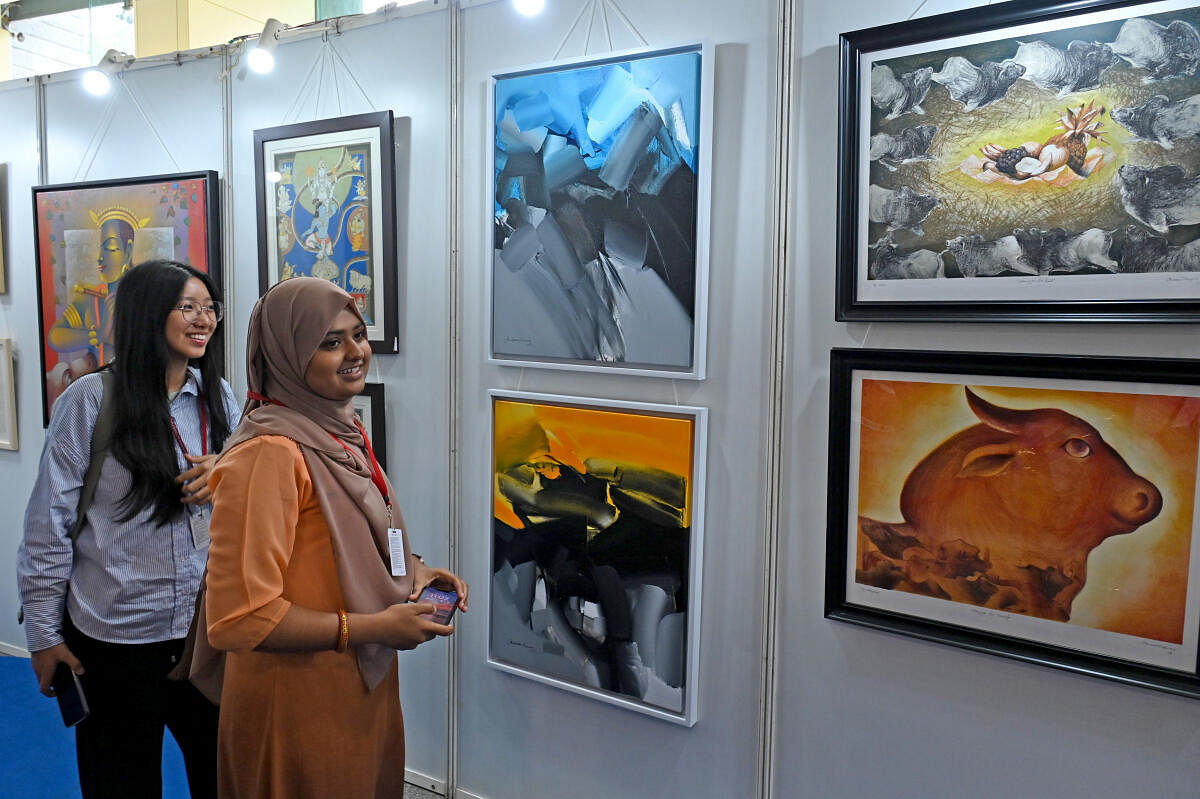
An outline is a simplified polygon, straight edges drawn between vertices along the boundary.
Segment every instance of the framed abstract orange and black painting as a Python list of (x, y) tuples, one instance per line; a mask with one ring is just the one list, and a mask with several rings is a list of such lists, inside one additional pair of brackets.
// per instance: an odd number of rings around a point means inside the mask
[(705, 408), (493, 390), (491, 394), (493, 427), (492, 518), (492, 565), (488, 660), (502, 670), (685, 726), (696, 724), (697, 712), (706, 425)]
[(1198, 645), (1200, 633), (1200, 543), (1197, 464), (1200, 451), (1200, 362), (1180, 360), (838, 349), (832, 351), (826, 617), (1199, 698)]

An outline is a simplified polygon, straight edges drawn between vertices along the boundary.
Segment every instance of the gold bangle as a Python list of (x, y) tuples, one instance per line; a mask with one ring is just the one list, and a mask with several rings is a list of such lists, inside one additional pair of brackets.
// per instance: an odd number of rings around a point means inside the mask
[(348, 615), (345, 610), (338, 610), (339, 632), (335, 647), (335, 651), (339, 653), (345, 652), (348, 646), (350, 634), (349, 627)]

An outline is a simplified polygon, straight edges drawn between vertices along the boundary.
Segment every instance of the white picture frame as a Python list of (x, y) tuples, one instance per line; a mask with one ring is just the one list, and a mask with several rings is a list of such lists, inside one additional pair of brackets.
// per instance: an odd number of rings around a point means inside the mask
[[(711, 44), (695, 42), (672, 47), (634, 49), (605, 55), (555, 61), (492, 74), (488, 90), (489, 119), (487, 155), (488, 209), (483, 211), (488, 269), (487, 322), (489, 364), (555, 369), (593, 371), (700, 380), (706, 376), (714, 62)], [(696, 90), (671, 95), (679, 101), (662, 106), (648, 100), (654, 95), (639, 87), (662, 121), (673, 120), (675, 130), (690, 131), (675, 139), (692, 147), (695, 189), (692, 228), (692, 292), (662, 278), (667, 268), (652, 264), (654, 256), (644, 256), (640, 268), (613, 256), (617, 245), (610, 246), (612, 216), (591, 208), (570, 231), (579, 240), (584, 224), (609, 231), (595, 248), (597, 256), (584, 263), (576, 255), (567, 257), (589, 280), (566, 287), (560, 267), (545, 259), (545, 244), (514, 270), (494, 243), (500, 236), (498, 159), (508, 162), (498, 146), (504, 122), (497, 119), (497, 96), (509, 82), (572, 74), (572, 79), (618, 64), (633, 70), (663, 58), (698, 57)], [(530, 217), (538, 216), (537, 234), (525, 238), (544, 238), (540, 223), (552, 215), (535, 207)], [(648, 231), (642, 241), (650, 253), (657, 239)], [(558, 240), (569, 247), (569, 235)], [(627, 189), (614, 195), (631, 196)], [(695, 103), (693, 131), (691, 103)], [(525, 268), (523, 278), (513, 275)], [(598, 177), (599, 167), (589, 170)]]
[[(497, 390), (490, 390), (493, 491), (489, 495), (492, 523), (490, 585), (488, 663), (499, 670), (690, 728), (697, 722), (703, 562), (707, 421), (707, 408)], [(577, 562), (579, 579), (591, 585), (580, 596), (566, 593), (578, 586), (559, 569), (550, 572), (541, 558), (548, 550), (560, 548)], [(549, 509), (578, 501), (582, 494), (605, 498), (591, 503), (587, 511), (599, 524)], [(519, 490), (528, 477), (534, 491)], [(583, 594), (597, 591), (594, 603)], [(538, 501), (552, 491), (544, 508)]]

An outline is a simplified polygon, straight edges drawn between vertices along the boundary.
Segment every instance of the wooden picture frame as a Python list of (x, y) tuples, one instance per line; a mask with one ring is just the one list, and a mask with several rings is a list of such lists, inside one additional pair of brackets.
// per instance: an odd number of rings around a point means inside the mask
[(387, 466), (387, 429), (384, 398), (385, 388), (383, 383), (366, 383), (363, 392), (353, 398), (352, 403), (355, 413), (367, 434), (377, 461), (382, 469), (386, 472)]
[(32, 188), (44, 425), (48, 425), (53, 402), (71, 381), (102, 366), (112, 358), (112, 314), (116, 288), (125, 269), (151, 259), (168, 259), (187, 263), (210, 276), (218, 289), (222, 289), (219, 180), (216, 171), (196, 172), (36, 186)]
[(312, 276), (329, 280), (353, 295), (368, 325), (368, 337), (375, 353), (398, 353), (398, 319), (394, 137), (392, 112), (388, 110), (256, 130), (254, 134), (255, 178), (257, 198), (260, 292), (291, 276)]
[(1194, 322), (1200, 320), (1200, 151), (1192, 127), (1200, 128), (1200, 82), (1192, 44), (1200, 35), (1200, 9), (1193, 0), (1152, 2), (1120, 0), (1020, 0), (842, 34), (840, 39), (839, 130), (836, 319), (840, 321), (1041, 321)]
[(15, 385), (13, 347), (11, 339), (3, 338), (0, 342), (0, 449), (15, 451), (19, 449), (19, 435)]
[(853, 349), (832, 350), (829, 479), (825, 615), (829, 618), (1200, 699), (1200, 593), (1192, 586), (1200, 576), (1200, 500), (1197, 495), (1200, 445), (1200, 362), (1182, 360)]
[(492, 390), (492, 564), (488, 662), (500, 670), (685, 726), (697, 721), (707, 409), (701, 408)]

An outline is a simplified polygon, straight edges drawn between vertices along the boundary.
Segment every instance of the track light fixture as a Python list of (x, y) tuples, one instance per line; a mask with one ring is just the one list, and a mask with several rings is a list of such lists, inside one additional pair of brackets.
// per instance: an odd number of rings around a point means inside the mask
[(85, 71), (81, 78), (82, 85), (86, 91), (97, 96), (105, 96), (111, 88), (111, 76), (128, 67), (136, 59), (132, 56), (115, 49), (109, 49), (96, 66)]
[(528, 16), (534, 16), (540, 13), (544, 8), (545, 4), (545, 0), (513, 0), (513, 5), (516, 10), (523, 15)]
[(247, 54), (247, 64), (253, 71), (263, 74), (270, 72), (274, 67), (274, 57), (273, 53), (278, 43), (278, 35), (285, 27), (282, 22), (274, 18), (269, 18), (266, 23), (257, 43)]

